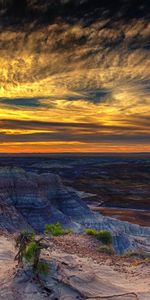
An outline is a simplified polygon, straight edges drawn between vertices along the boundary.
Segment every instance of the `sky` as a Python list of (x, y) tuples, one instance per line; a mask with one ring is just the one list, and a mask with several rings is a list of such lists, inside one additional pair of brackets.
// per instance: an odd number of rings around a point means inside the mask
[(52, 0), (0, 0), (0, 151), (5, 153), (40, 152), (150, 152), (150, 146), (150, 47), (150, 6), (148, 0), (119, 0), (113, 1), (105, 0)]

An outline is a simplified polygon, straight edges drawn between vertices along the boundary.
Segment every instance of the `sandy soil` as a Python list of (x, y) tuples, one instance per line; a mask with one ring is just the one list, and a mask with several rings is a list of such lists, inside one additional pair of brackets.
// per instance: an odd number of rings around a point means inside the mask
[[(43, 257), (48, 261), (50, 261), (50, 272), (46, 280), (46, 285), (54, 290), (54, 294), (49, 296), (41, 291), (39, 287), (35, 285), (32, 281), (27, 280), (26, 276), (21, 270), (17, 272), (16, 264), (14, 261), (15, 251), (13, 239), (11, 237), (0, 235), (0, 300), (29, 300), (58, 299), (63, 300), (84, 299), (80, 296), (84, 295), (85, 299), (91, 299), (136, 300), (150, 300), (150, 266), (148, 262), (138, 263), (136, 259), (132, 258), (125, 259), (114, 256), (111, 257), (105, 254), (101, 254), (97, 251), (98, 247), (98, 243), (94, 241), (88, 236), (69, 235), (61, 237), (56, 237), (48, 240), (49, 245), (49, 249), (43, 253)], [(119, 297), (118, 294), (131, 293), (128, 295)], [(114, 297), (109, 298), (112, 295), (117, 295)]]

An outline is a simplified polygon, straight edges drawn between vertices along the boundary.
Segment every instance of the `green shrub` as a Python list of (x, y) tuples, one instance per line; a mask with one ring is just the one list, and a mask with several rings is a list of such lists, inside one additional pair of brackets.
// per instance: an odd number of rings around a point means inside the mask
[(18, 235), (16, 238), (16, 248), (18, 248), (22, 243), (26, 245), (28, 243), (34, 240), (35, 236), (35, 235), (34, 231), (24, 230), (22, 230)]
[(85, 229), (85, 231), (88, 235), (97, 236), (98, 231), (96, 229), (88, 228), (90, 229)]
[(56, 223), (54, 224), (46, 224), (45, 227), (45, 233), (47, 234), (51, 234), (53, 236), (57, 236), (64, 235), (72, 232), (70, 231), (72, 230), (67, 229), (69, 230), (64, 230), (61, 225), (60, 223)]
[(44, 243), (44, 239), (42, 238), (36, 238), (34, 232), (33, 232), (24, 231), (20, 233), (19, 234), (16, 239), (16, 246), (18, 249), (18, 251), (15, 257), (15, 261), (16, 259), (20, 265), (20, 262), (23, 267), (25, 265), (23, 264), (27, 262), (31, 265), (33, 273), (35, 277), (35, 278), (39, 279), (40, 273), (45, 274), (49, 273), (48, 272), (48, 264), (42, 260), (42, 262), (40, 257), (41, 255), (41, 251), (48, 248), (48, 245)]
[(114, 249), (110, 246), (104, 245), (105, 246), (101, 246), (98, 250), (100, 253), (104, 253), (110, 255), (114, 255), (115, 253)]
[(48, 263), (47, 263), (43, 261), (41, 261), (40, 263), (39, 261), (38, 268), (38, 272), (43, 275), (48, 275), (49, 271), (49, 267)]
[(98, 231), (97, 236), (96, 236), (98, 240), (102, 242), (104, 244), (108, 245), (112, 244), (112, 236), (110, 232), (105, 230), (101, 231)]
[(15, 240), (16, 241), (16, 245), (15, 245), (19, 250), (15, 257), (16, 261), (17, 259), (20, 264), (22, 261), (24, 257), (25, 259), (26, 253), (26, 252), (28, 245), (34, 241), (35, 239), (35, 235), (34, 231), (32, 231), (24, 230), (20, 232), (17, 236)]
[(95, 236), (98, 240), (102, 242), (103, 244), (110, 245), (112, 244), (112, 237), (111, 232), (110, 232), (106, 230), (101, 230), (89, 229), (85, 229), (85, 232), (89, 235)]
[(38, 248), (38, 246), (36, 242), (37, 241), (33, 241), (29, 242), (29, 243), (26, 248), (26, 251), (24, 253), (24, 257), (28, 262), (32, 262), (34, 258), (34, 256)]

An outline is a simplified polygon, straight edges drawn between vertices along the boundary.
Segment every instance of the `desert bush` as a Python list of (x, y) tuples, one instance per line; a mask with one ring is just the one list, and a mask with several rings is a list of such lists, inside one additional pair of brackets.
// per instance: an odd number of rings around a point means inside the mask
[(112, 237), (111, 232), (104, 230), (100, 231), (98, 231), (97, 236), (96, 236), (98, 240), (102, 242), (103, 244), (110, 245), (112, 244)]
[(34, 241), (30, 241), (32, 242), (28, 242), (30, 243), (28, 244), (24, 253), (24, 258), (27, 260), (25, 261), (32, 262), (33, 262), (35, 253), (36, 253), (38, 246), (36, 242)]
[(35, 235), (34, 231), (33, 231), (24, 230), (20, 232), (16, 238), (16, 239), (15, 243), (16, 241), (15, 247), (19, 249), (17, 254), (16, 255), (15, 259), (20, 263), (22, 262), (24, 257), (25, 257), (27, 248), (29, 244), (33, 241), (34, 241), (35, 237)]
[(97, 236), (98, 231), (96, 229), (88, 228), (89, 229), (85, 229), (85, 231), (88, 235)]
[(110, 255), (114, 255), (115, 253), (114, 249), (110, 246), (104, 245), (105, 246), (101, 246), (98, 250), (100, 253), (104, 253)]
[(15, 242), (16, 240), (16, 247), (18, 247), (24, 240), (24, 244), (26, 241), (26, 243), (30, 241), (34, 240), (35, 236), (35, 235), (34, 231), (32, 231), (24, 230), (20, 232), (17, 236)]
[(110, 245), (112, 244), (112, 236), (111, 232), (110, 232), (106, 230), (96, 230), (91, 228), (89, 229), (85, 229), (85, 232), (89, 235), (95, 236), (98, 240), (102, 242), (103, 244)]
[(70, 229), (66, 229), (66, 230), (62, 228), (61, 224), (60, 223), (57, 223), (53, 224), (46, 224), (45, 227), (45, 233), (47, 234), (51, 234), (53, 236), (58, 236), (68, 234), (72, 232)]
[(147, 259), (145, 260), (150, 260), (150, 254), (140, 249), (135, 250), (137, 249), (133, 250), (127, 252), (122, 255), (122, 257), (127, 258), (131, 258), (129, 257), (133, 258), (137, 258), (142, 260)]
[(32, 266), (32, 270), (35, 277), (35, 278), (39, 279), (39, 277), (40, 273), (45, 274), (48, 272), (48, 264), (45, 262), (41, 261), (40, 254), (41, 256), (41, 250), (43, 249), (47, 249), (48, 247), (48, 245), (44, 243), (43, 242), (43, 238), (40, 238), (36, 239), (34, 232), (24, 231), (17, 236), (16, 241), (16, 248), (18, 248), (18, 252), (15, 258), (16, 261), (17, 259), (19, 264), (20, 263), (24, 264), (24, 262), (28, 262)]
[(40, 261), (38, 265), (38, 272), (41, 274), (45, 276), (48, 274), (49, 270), (49, 265), (44, 261)]

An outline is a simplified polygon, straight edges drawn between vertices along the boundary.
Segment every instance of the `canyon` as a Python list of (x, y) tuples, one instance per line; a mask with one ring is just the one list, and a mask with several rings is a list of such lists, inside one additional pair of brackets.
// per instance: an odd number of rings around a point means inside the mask
[(75, 232), (83, 232), (85, 228), (105, 229), (111, 231), (113, 236), (113, 245), (116, 252), (120, 254), (132, 249), (141, 249), (146, 252), (150, 252), (150, 228), (120, 221), (113, 218), (102, 216), (101, 214), (91, 211), (87, 205), (74, 190), (72, 190), (63, 184), (61, 179), (57, 174), (47, 173), (38, 174), (33, 172), (28, 172), (22, 169), (11, 167), (2, 167), (0, 170), (0, 207), (1, 211), (0, 218), (0, 228), (9, 232), (13, 232), (21, 230), (25, 228), (33, 228), (38, 233), (42, 233), (46, 224), (60, 222), (64, 228), (70, 228)]

